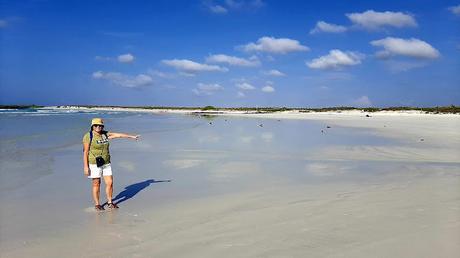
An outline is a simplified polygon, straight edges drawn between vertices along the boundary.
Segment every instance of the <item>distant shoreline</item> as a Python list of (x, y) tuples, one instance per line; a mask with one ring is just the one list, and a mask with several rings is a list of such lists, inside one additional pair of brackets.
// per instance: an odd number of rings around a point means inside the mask
[(121, 106), (92, 106), (86, 105), (82, 106), (76, 105), (46, 106), (28, 105), (0, 105), (0, 109), (50, 109), (85, 110), (114, 111), (153, 112), (151, 113), (168, 113), (216, 115), (249, 114), (310, 114), (358, 114), (369, 113), (369, 115), (388, 114), (453, 114), (460, 115), (460, 106), (424, 107), (426, 108), (412, 107), (396, 107), (380, 108), (370, 107), (366, 108), (348, 107), (303, 108), (271, 107), (239, 107), (237, 108), (205, 106), (207, 107), (171, 107), (149, 106), (139, 106), (135, 107)]
[[(174, 114), (182, 114), (201, 115), (206, 116), (215, 115), (259, 117), (274, 118), (289, 118), (296, 119), (320, 117), (326, 117), (331, 115), (348, 117), (349, 116), (361, 116), (365, 117), (380, 116), (404, 116), (437, 115), (458, 117), (460, 114), (460, 107), (446, 107), (437, 111), (432, 111), (420, 109), (393, 109), (345, 108), (341, 107), (337, 108), (299, 109), (293, 108), (217, 108), (208, 106), (203, 108), (195, 107), (131, 107), (109, 106), (55, 106), (46, 108), (59, 109), (82, 110), (115, 111), (138, 112), (147, 112), (161, 114), (169, 113)], [(447, 112), (448, 108), (452, 108), (453, 112)]]

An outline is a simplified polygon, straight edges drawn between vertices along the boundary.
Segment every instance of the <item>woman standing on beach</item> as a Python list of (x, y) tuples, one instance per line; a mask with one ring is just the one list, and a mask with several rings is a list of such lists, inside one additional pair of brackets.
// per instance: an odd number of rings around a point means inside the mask
[(83, 138), (83, 153), (84, 175), (92, 179), (92, 196), (95, 203), (95, 208), (98, 212), (104, 210), (104, 207), (100, 205), (99, 199), (100, 193), (101, 176), (103, 176), (106, 185), (105, 192), (106, 192), (108, 208), (111, 209), (119, 208), (116, 204), (112, 203), (113, 187), (113, 179), (111, 165), (110, 161), (109, 142), (110, 139), (119, 138), (129, 138), (137, 140), (139, 139), (139, 135), (133, 135), (104, 131), (104, 124), (102, 118), (93, 118), (91, 124), (91, 128), (90, 132), (86, 133)]

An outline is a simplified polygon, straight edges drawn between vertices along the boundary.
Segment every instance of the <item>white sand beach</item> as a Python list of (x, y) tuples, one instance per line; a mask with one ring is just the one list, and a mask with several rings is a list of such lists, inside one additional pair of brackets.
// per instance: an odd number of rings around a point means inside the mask
[[(293, 111), (263, 114), (246, 114), (239, 112), (226, 112), (213, 118), (183, 115), (191, 112), (156, 110), (147, 114), (133, 108), (131, 115), (89, 114), (74, 120), (81, 127), (69, 127), (69, 135), (79, 132), (89, 117), (96, 115), (108, 118), (107, 123), (115, 130), (141, 132), (142, 140), (136, 143), (125, 141), (115, 142), (111, 145), (115, 175), (115, 194), (122, 192), (125, 186), (143, 185), (121, 203), (119, 210), (96, 213), (91, 207), (89, 182), (82, 176), (80, 133), (73, 142), (49, 153), (52, 164), (49, 173), (12, 188), (2, 188), (0, 223), (1, 229), (0, 253), (2, 257), (383, 257), (459, 257), (460, 250), (460, 116), (425, 114), (417, 112), (379, 112), (375, 113), (351, 112), (302, 113)], [(6, 158), (2, 158), (2, 181), (6, 178), (6, 168), (21, 170), (20, 161), (6, 165)], [(14, 139), (4, 137), (1, 142), (9, 145)], [(18, 156), (25, 154), (17, 145)], [(142, 184), (151, 178), (155, 183)]]

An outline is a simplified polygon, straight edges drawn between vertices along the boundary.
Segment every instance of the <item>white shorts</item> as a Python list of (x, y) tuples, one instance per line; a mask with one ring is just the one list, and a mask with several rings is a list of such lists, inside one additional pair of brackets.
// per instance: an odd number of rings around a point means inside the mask
[(98, 168), (96, 164), (89, 164), (90, 174), (88, 177), (89, 178), (101, 178), (101, 176), (111, 176), (112, 174), (111, 164), (109, 163), (110, 164), (106, 164)]

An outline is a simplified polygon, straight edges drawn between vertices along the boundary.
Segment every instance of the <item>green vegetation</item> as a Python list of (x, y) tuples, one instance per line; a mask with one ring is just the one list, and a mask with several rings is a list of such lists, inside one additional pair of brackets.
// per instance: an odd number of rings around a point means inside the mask
[(206, 111), (213, 110), (218, 110), (213, 106), (206, 106), (200, 110)]
[(29, 109), (42, 108), (45, 106), (31, 105), (0, 105), (0, 109)]

